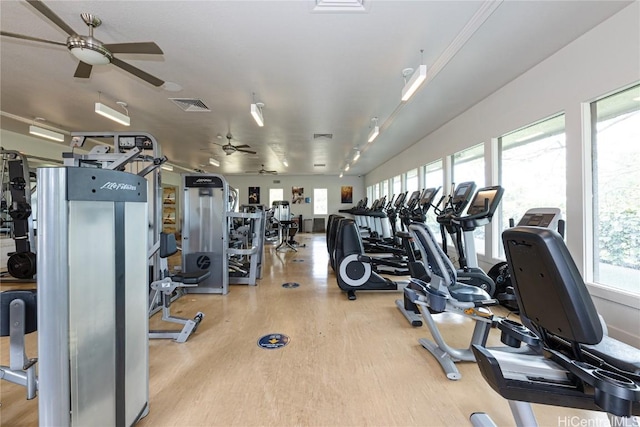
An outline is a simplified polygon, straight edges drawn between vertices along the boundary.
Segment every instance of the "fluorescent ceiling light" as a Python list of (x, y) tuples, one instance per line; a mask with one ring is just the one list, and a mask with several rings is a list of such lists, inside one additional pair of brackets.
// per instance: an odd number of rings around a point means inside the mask
[(339, 178), (342, 178), (343, 177), (343, 173), (341, 172), (339, 176)]
[(348, 163), (345, 167), (344, 171), (346, 172), (347, 171), (350, 169), (350, 165)]
[(631, 99), (634, 101), (640, 101), (640, 97), (636, 97), (636, 98)]
[(420, 65), (418, 69), (413, 74), (410, 79), (406, 82), (404, 87), (403, 87), (401, 100), (406, 101), (415, 93), (422, 83), (426, 80), (427, 70), (426, 65)]
[(219, 167), (220, 165), (219, 161), (215, 160), (217, 159), (211, 158), (209, 160), (209, 164), (216, 167)]
[(255, 104), (251, 104), (251, 114), (258, 125), (258, 126), (263, 127), (264, 125), (264, 121), (262, 113), (262, 107), (265, 105), (262, 103), (253, 103)]
[(368, 142), (371, 142), (376, 139), (379, 134), (379, 126), (375, 125), (371, 133), (369, 135)]
[(288, 167), (289, 166), (287, 161), (288, 160), (284, 159), (283, 162), (282, 162), (285, 167)]
[[(130, 126), (130, 117), (111, 108), (99, 102), (95, 102), (95, 112), (103, 116), (112, 120), (125, 126)], [(126, 107), (126, 104), (123, 105)]]
[(353, 163), (355, 163), (360, 157), (360, 151), (356, 151), (356, 155), (354, 156)]
[(164, 163), (164, 164), (161, 165), (161, 169), (168, 171), (173, 171), (173, 169), (174, 169), (172, 165)]
[(33, 125), (29, 125), (29, 133), (33, 135), (45, 138), (56, 141), (63, 142), (64, 140), (64, 135), (60, 133), (56, 132), (43, 128)]

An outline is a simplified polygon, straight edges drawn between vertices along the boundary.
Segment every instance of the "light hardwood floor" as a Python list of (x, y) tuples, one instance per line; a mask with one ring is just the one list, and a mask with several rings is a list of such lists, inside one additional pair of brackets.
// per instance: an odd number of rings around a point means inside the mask
[[(412, 328), (397, 310), (394, 302), (402, 293), (359, 293), (357, 301), (349, 301), (337, 286), (335, 277), (329, 266), (324, 234), (300, 234), (295, 238), (308, 246), (296, 252), (276, 253), (271, 245), (266, 246), (262, 278), (257, 286), (232, 285), (229, 295), (186, 295), (172, 305), (175, 314), (190, 317), (201, 310), (206, 316), (196, 333), (185, 344), (156, 340), (150, 342), (150, 414), (138, 425), (145, 426), (419, 426), (470, 425), (468, 418), (472, 412), (485, 411), (500, 425), (514, 425), (507, 403), (485, 383), (474, 363), (460, 364), (463, 379), (449, 382), (431, 355), (418, 344), (418, 338), (429, 335), (426, 327)], [(26, 401), (21, 387), (0, 380), (0, 418), (2, 426), (37, 426), (37, 400)], [(571, 421), (591, 420), (592, 425), (605, 425), (605, 414), (536, 405), (535, 410), (541, 426), (569, 426)], [(453, 346), (467, 347), (473, 324), (456, 316), (443, 314), (439, 316), (442, 333)], [(290, 337), (290, 344), (276, 350), (264, 350), (256, 345), (259, 337), (272, 333), (281, 333)], [(2, 364), (8, 363), (8, 341), (2, 338)], [(30, 334), (28, 341), (31, 357), (36, 353), (36, 334)], [(488, 345), (501, 345), (497, 331), (492, 331)], [(281, 285), (286, 282), (299, 282), (300, 288), (285, 289)], [(155, 317), (150, 326), (159, 327)]]

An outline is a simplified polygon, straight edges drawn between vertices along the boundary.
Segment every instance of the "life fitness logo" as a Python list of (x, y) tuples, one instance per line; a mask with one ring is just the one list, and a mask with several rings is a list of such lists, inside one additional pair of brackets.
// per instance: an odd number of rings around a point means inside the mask
[(209, 257), (204, 255), (202, 255), (197, 257), (196, 262), (197, 267), (202, 270), (205, 270), (209, 268), (211, 264), (211, 261)]
[(212, 181), (212, 179), (208, 178), (199, 178), (194, 182), (197, 183), (211, 183)]
[(127, 191), (136, 191), (137, 187), (133, 185), (129, 184), (113, 182), (107, 182), (99, 188), (104, 189), (116, 191), (122, 190)]

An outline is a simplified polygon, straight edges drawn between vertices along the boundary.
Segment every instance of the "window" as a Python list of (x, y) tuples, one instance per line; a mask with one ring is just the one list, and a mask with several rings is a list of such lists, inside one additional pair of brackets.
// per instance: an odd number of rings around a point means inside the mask
[(640, 118), (640, 86), (636, 86), (595, 102), (591, 104), (592, 120), (593, 211), (593, 278), (595, 282), (639, 294), (640, 290), (640, 201)]
[(418, 174), (418, 169), (414, 169), (409, 171), (405, 173), (406, 181), (406, 189), (407, 191), (410, 196), (413, 191), (417, 191), (419, 189)]
[(381, 184), (377, 183), (374, 185), (373, 192), (373, 200), (371, 200), (371, 202), (372, 204), (374, 200), (379, 198), (380, 196), (380, 185)]
[(284, 190), (281, 188), (270, 188), (269, 191), (269, 207), (271, 207), (272, 206), (274, 201), (281, 201), (285, 200), (284, 197)]
[(373, 199), (373, 186), (368, 186), (366, 192), (368, 201), (367, 205), (369, 205), (372, 203)]
[(389, 185), (388, 180), (384, 180), (381, 184), (381, 196), (386, 196), (388, 201), (389, 195)]
[[(527, 210), (532, 208), (549, 207), (561, 208), (563, 219), (566, 215), (566, 162), (565, 115), (561, 114), (500, 137), (498, 141), (500, 155), (499, 159), (500, 181), (505, 190), (498, 217), (500, 233), (509, 226), (509, 220), (513, 219), (516, 224)], [(504, 258), (504, 249), (500, 243), (499, 257)]]
[[(425, 188), (437, 188), (442, 187), (443, 183), (443, 173), (442, 160), (439, 160), (423, 166), (425, 179)], [(431, 230), (438, 242), (442, 242), (440, 231), (440, 227), (436, 220), (436, 214), (430, 211), (427, 215), (426, 224)], [(443, 188), (441, 192), (437, 194), (433, 202), (434, 204), (438, 202), (443, 194)]]
[[(484, 150), (484, 144), (479, 144), (472, 147), (456, 153), (452, 156), (453, 174), (453, 182), (457, 184), (463, 182), (474, 181), (478, 189), (485, 185), (485, 173)], [(485, 254), (485, 227), (479, 227), (474, 232), (476, 250), (478, 254)]]
[(325, 215), (328, 213), (327, 190), (326, 188), (314, 188), (314, 196), (313, 203), (314, 215)]
[(402, 184), (401, 175), (399, 175), (392, 178), (392, 180), (393, 194), (397, 197), (402, 191)]

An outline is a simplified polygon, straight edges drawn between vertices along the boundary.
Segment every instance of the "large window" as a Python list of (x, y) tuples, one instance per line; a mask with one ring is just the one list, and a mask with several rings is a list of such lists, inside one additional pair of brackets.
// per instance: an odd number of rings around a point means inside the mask
[[(443, 186), (443, 172), (442, 159), (424, 166), (425, 188), (438, 188)], [(441, 242), (440, 227), (436, 220), (436, 215), (431, 208), (427, 215), (426, 223), (438, 241)], [(436, 196), (433, 202), (434, 204), (438, 202), (443, 194), (443, 188)]]
[(326, 188), (314, 188), (314, 194), (313, 203), (314, 215), (325, 215), (328, 213), (327, 190)]
[(406, 191), (407, 189), (409, 196), (413, 192), (419, 190), (418, 173), (418, 169), (413, 169), (405, 173), (406, 181)]
[[(479, 189), (485, 185), (485, 173), (484, 150), (484, 144), (480, 144), (456, 153), (452, 156), (453, 172), (452, 178), (454, 183), (457, 184), (473, 180)], [(485, 227), (479, 227), (474, 232), (476, 250), (478, 254), (485, 254)]]
[(402, 191), (402, 184), (401, 175), (399, 175), (392, 178), (392, 184), (393, 190), (392, 194), (397, 198), (398, 196)]
[(271, 207), (272, 206), (274, 201), (281, 201), (285, 200), (284, 197), (284, 190), (281, 188), (270, 188), (269, 191), (269, 207)]
[(381, 196), (386, 196), (388, 201), (389, 195), (389, 185), (388, 180), (384, 180), (381, 184)]
[(640, 294), (640, 100), (640, 85), (592, 103), (593, 209), (594, 259), (593, 280), (598, 283)]
[(380, 197), (380, 185), (381, 184), (377, 183), (373, 186), (373, 200), (370, 201), (370, 205), (372, 202)]
[[(500, 182), (505, 191), (500, 208), (501, 214), (495, 219), (500, 221), (499, 229), (500, 233), (509, 226), (510, 219), (517, 223), (528, 209), (546, 207), (560, 208), (564, 218), (566, 211), (566, 161), (565, 118), (564, 114), (537, 123), (503, 136), (499, 138), (499, 158)], [(504, 249), (500, 243), (500, 256), (504, 258)]]

